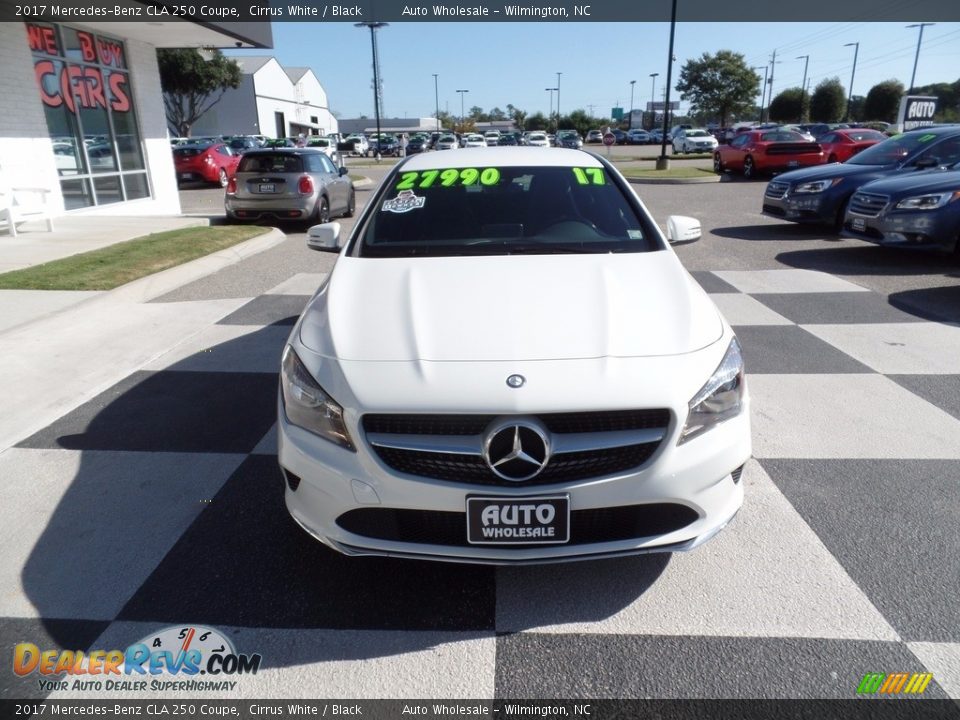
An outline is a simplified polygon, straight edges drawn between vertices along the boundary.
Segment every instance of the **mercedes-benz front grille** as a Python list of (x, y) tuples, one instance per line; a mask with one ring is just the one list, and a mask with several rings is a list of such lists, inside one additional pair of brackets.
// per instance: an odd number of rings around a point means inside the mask
[(391, 469), (409, 475), (445, 481), (487, 486), (518, 487), (562, 483), (600, 477), (633, 470), (644, 464), (656, 451), (666, 434), (672, 416), (668, 409), (572, 413), (553, 413), (530, 416), (517, 416), (518, 421), (531, 420), (544, 428), (552, 450), (550, 457), (537, 474), (526, 480), (507, 479), (493, 471), (484, 455), (484, 435), (492, 424), (510, 420), (509, 416), (481, 415), (420, 415), (374, 414), (363, 416), (362, 425), (368, 442), (379, 459)]
[(862, 192), (857, 192), (852, 197), (850, 201), (849, 208), (850, 212), (863, 216), (870, 217), (877, 217), (890, 200), (888, 196)]

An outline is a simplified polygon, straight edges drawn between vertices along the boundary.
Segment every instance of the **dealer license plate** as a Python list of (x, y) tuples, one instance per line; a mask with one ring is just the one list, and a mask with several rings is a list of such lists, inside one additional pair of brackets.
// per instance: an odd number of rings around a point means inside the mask
[(866, 223), (864, 218), (853, 217), (851, 221), (851, 226), (854, 231), (860, 232), (864, 232), (866, 229)]
[(260, 193), (272, 193), (276, 192), (274, 183), (260, 183), (258, 189)]
[(570, 524), (569, 495), (564, 495), (532, 497), (467, 497), (467, 531), (469, 544), (521, 544), (526, 545), (549, 544), (560, 544), (569, 542)]
[(795, 160), (790, 160), (792, 161), (788, 161), (787, 166), (790, 168), (794, 168), (799, 167), (799, 161)]

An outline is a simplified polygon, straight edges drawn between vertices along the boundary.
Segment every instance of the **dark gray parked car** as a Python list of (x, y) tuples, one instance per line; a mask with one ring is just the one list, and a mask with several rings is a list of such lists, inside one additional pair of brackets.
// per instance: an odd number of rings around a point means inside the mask
[(353, 216), (355, 209), (355, 193), (346, 168), (338, 168), (323, 151), (309, 148), (256, 150), (244, 154), (233, 177), (229, 180), (225, 195), (225, 209), (229, 220), (256, 220), (267, 217), (285, 220), (324, 223), (337, 216)]

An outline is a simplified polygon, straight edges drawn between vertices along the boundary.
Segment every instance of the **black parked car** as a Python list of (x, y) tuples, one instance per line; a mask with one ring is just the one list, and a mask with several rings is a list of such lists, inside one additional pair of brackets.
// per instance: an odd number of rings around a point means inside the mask
[(497, 144), (499, 146), (516, 146), (520, 145), (519, 138), (517, 134), (511, 133), (504, 133), (499, 137)]
[(882, 245), (924, 249), (960, 254), (960, 163), (955, 163), (949, 171), (937, 170), (882, 179), (865, 184), (852, 197), (848, 206), (841, 235)]
[(623, 131), (619, 129), (610, 130), (615, 137), (615, 144), (620, 145), (626, 145), (628, 142), (628, 138), (627, 134)]
[(852, 195), (866, 183), (886, 177), (950, 166), (960, 161), (960, 125), (919, 128), (868, 147), (845, 162), (822, 165), (786, 172), (776, 177), (767, 185), (763, 199), (762, 212), (767, 215), (795, 222), (828, 224), (839, 230), (843, 224), (847, 205)]
[(428, 139), (422, 136), (417, 136), (410, 139), (407, 145), (406, 151), (408, 155), (411, 154), (416, 154), (424, 152), (428, 149), (427, 146)]

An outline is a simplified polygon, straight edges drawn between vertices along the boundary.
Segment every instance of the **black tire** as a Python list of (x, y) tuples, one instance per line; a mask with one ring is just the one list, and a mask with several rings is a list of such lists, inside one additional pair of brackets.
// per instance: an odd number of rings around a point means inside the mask
[(747, 156), (744, 160), (743, 170), (743, 174), (745, 178), (749, 179), (753, 179), (756, 175), (756, 170), (753, 158), (751, 156)]
[(228, 184), (229, 180), (227, 172), (225, 168), (221, 167), (218, 173), (218, 183), (220, 187), (225, 188)]
[(349, 218), (353, 217), (355, 213), (356, 207), (356, 202), (355, 191), (351, 188), (349, 196), (347, 209), (344, 214), (344, 217)]
[(321, 197), (318, 203), (315, 217), (317, 224), (322, 224), (330, 222), (330, 214), (329, 203), (325, 195)]
[(849, 197), (841, 203), (832, 223), (832, 229), (834, 232), (839, 234), (843, 227), (846, 211), (850, 201)]
[(837, 157), (835, 154), (831, 154), (828, 158), (828, 163), (834, 163), (838, 162)]
[(714, 159), (713, 168), (715, 173), (719, 174), (723, 174), (725, 170), (721, 157), (720, 153), (714, 153)]

